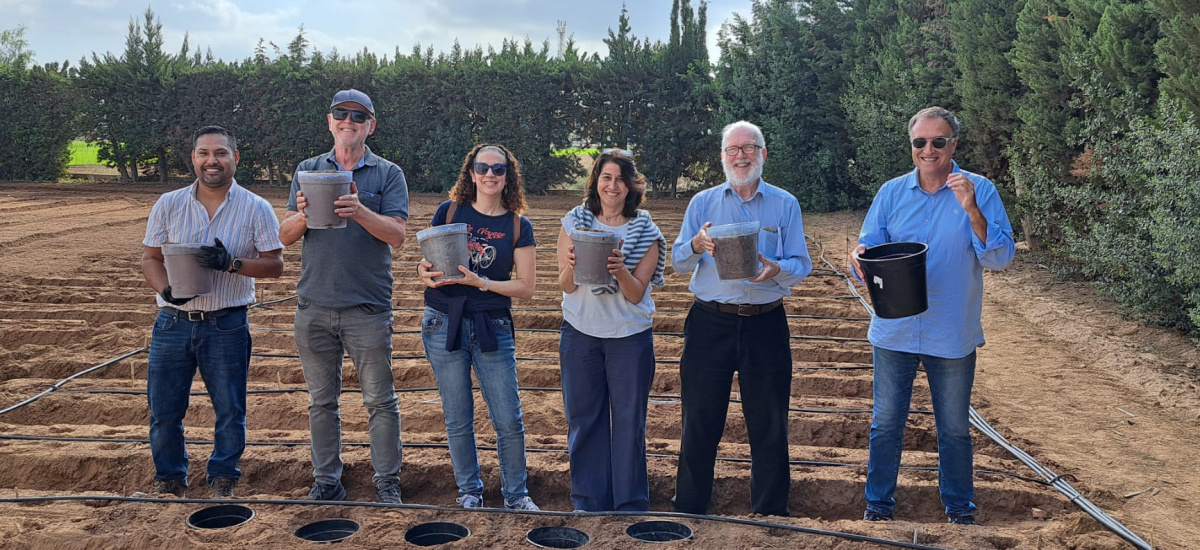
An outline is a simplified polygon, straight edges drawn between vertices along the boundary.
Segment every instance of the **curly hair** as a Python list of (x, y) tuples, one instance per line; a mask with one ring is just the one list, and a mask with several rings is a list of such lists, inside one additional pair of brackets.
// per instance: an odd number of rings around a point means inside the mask
[(505, 179), (505, 185), (501, 194), (502, 205), (508, 210), (521, 215), (526, 210), (526, 204), (519, 161), (502, 145), (485, 143), (476, 145), (465, 157), (461, 166), (456, 183), (449, 191), (449, 198), (459, 203), (469, 203), (476, 200), (477, 189), (471, 176), (472, 168), (477, 156), (482, 152), (489, 151), (502, 154), (508, 167)]
[(623, 216), (631, 219), (636, 216), (637, 209), (641, 204), (645, 195), (646, 180), (642, 174), (638, 172), (632, 158), (623, 150), (603, 153), (594, 163), (588, 176), (585, 188), (585, 194), (583, 205), (595, 215), (600, 215), (602, 210), (598, 190), (598, 180), (605, 165), (612, 162), (619, 166), (622, 178), (628, 190), (622, 212)]

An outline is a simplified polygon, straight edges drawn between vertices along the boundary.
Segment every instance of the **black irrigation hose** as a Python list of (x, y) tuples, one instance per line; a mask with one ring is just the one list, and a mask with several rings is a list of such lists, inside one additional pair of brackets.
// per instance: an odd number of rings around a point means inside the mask
[[(34, 436), (11, 434), (0, 434), (0, 440), (10, 440), (19, 441), (109, 444), (113, 443), (150, 445), (149, 439), (133, 438), (94, 438), (55, 436)], [(794, 459), (788, 459), (789, 466), (866, 468), (865, 464)], [(992, 470), (974, 469), (975, 474), (1002, 476), (1046, 486), (1052, 485), (1044, 480), (1020, 475), (1015, 473)], [(311, 445), (311, 441), (247, 441), (246, 447), (301, 447)], [(402, 448), (417, 449), (448, 449), (448, 443), (401, 443)], [(568, 453), (568, 449), (526, 447), (525, 452), (546, 454), (557, 453)], [(724, 457), (718, 456), (714, 458), (718, 462), (742, 463), (751, 464), (751, 458), (741, 457)], [(646, 452), (647, 458), (658, 458), (672, 460), (678, 460), (678, 454), (656, 453)], [(914, 471), (937, 471), (937, 466), (901, 466), (900, 469)], [(212, 446), (213, 440), (186, 440), (184, 444), (198, 446)], [(369, 448), (370, 442), (342, 442), (342, 447)], [(477, 445), (477, 449), (485, 451), (498, 451), (495, 445)]]
[(96, 371), (143, 352), (147, 352), (147, 348), (143, 347), (89, 368), (78, 372), (52, 385), (47, 389), (40, 393), (21, 402), (6, 408), (0, 411), (0, 415), (8, 413), (36, 401), (42, 397), (48, 394), (58, 390), (67, 383), (75, 379), (90, 373)]
[(1, 498), (0, 503), (12, 503), (21, 504), (46, 502), (93, 501), (126, 502), (167, 504), (221, 504), (299, 506), (328, 506), (459, 512), (473, 514), (495, 514), (561, 517), (663, 517), (707, 521), (790, 531), (819, 536), (830, 537), (894, 547), (921, 550), (949, 550), (945, 548), (883, 539), (864, 535), (778, 523), (729, 517), (666, 512), (565, 512), (544, 510), (536, 511), (521, 511), (498, 508), (479, 508), (467, 510), (462, 508), (414, 504), (388, 504), (373, 502), (327, 501), (280, 499), (194, 499), (81, 495), (65, 496)]
[[(1152, 546), (1131, 530), (1113, 518), (1103, 510), (1084, 497), (1060, 476), (1042, 466), (1030, 455), (1018, 447), (1010, 443), (981, 416), (972, 405), (969, 409), (971, 425), (1006, 450), (1013, 456), (1044, 478), (1048, 484), (1056, 489), (1082, 510), (1089, 514), (1103, 526), (1136, 547), (1143, 550), (1152, 550)], [(850, 290), (859, 299), (864, 308), (874, 315), (874, 311), (856, 290), (850, 278), (842, 274)], [(820, 246), (820, 259), (836, 271), (836, 267), (824, 258), (824, 247)]]
[[(832, 409), (789, 407), (789, 412), (811, 413), (818, 414), (862, 414), (871, 413), (872, 409)], [(88, 390), (63, 390), (68, 394), (107, 394), (130, 395), (146, 395), (146, 390), (116, 389), (92, 389)], [(307, 388), (298, 388), (248, 389), (246, 394), (279, 394), (308, 392)], [(417, 387), (415, 388), (395, 388), (396, 393), (410, 393), (435, 392), (439, 389), (435, 387)], [(543, 392), (563, 392), (561, 387), (531, 387), (519, 386), (518, 391)], [(677, 403), (682, 397), (678, 394), (671, 394), (651, 393), (648, 397), (652, 400), (669, 400)], [(910, 414), (927, 415), (933, 415), (931, 410), (909, 410)], [(208, 392), (192, 391), (188, 395), (197, 397), (208, 396)], [(361, 389), (345, 388), (340, 393), (361, 393)], [(729, 401), (733, 403), (742, 403), (742, 399), (731, 397)], [(472, 391), (478, 391), (480, 387), (473, 387)], [(654, 404), (666, 404), (660, 401)]]

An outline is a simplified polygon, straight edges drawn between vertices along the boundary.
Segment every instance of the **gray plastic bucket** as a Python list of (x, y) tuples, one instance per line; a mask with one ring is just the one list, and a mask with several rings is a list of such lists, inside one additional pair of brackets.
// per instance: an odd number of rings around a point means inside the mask
[(172, 296), (178, 298), (187, 298), (210, 293), (213, 289), (215, 271), (201, 266), (196, 260), (195, 255), (204, 244), (196, 243), (187, 244), (162, 244), (162, 251), (169, 284), (171, 286)]
[(858, 256), (876, 315), (881, 318), (890, 319), (906, 317), (922, 313), (928, 308), (926, 276), (926, 256), (928, 245), (918, 242), (891, 242), (869, 248)]
[(710, 227), (707, 231), (709, 236), (714, 242), (714, 257), (719, 281), (733, 281), (750, 279), (757, 275), (759, 263), (758, 256), (758, 234), (760, 225), (758, 221), (750, 221)]
[(686, 525), (678, 522), (661, 520), (639, 522), (629, 526), (626, 530), (626, 534), (633, 538), (643, 542), (667, 542), (690, 539), (693, 534), (692, 529)]
[(462, 279), (466, 276), (458, 269), (459, 265), (469, 267), (468, 230), (467, 223), (451, 223), (425, 229), (417, 232), (416, 236), (425, 258), (433, 264), (431, 271), (441, 271), (446, 274), (434, 278), (435, 281)]
[(405, 534), (406, 541), (417, 546), (435, 546), (464, 539), (470, 535), (470, 531), (463, 525), (451, 522), (431, 522), (418, 525), (409, 529)]
[(247, 522), (254, 517), (255, 513), (249, 507), (231, 504), (224, 504), (204, 508), (190, 515), (187, 521), (188, 526), (197, 529), (218, 529), (236, 526)]
[(573, 280), (576, 285), (604, 285), (612, 283), (615, 277), (607, 270), (608, 258), (619, 243), (618, 237), (612, 232), (583, 229), (574, 229), (571, 234), (572, 241), (574, 245), (576, 261)]
[(579, 548), (589, 543), (592, 539), (588, 534), (580, 530), (564, 526), (547, 526), (533, 529), (527, 533), (527, 540), (532, 544), (540, 548), (563, 549), (570, 549)]
[(350, 184), (353, 176), (352, 172), (342, 171), (299, 171), (294, 176), (307, 201), (305, 212), (307, 219), (307, 229), (334, 229), (346, 227), (347, 223), (346, 218), (341, 218), (335, 212), (334, 201), (340, 196), (350, 194)]

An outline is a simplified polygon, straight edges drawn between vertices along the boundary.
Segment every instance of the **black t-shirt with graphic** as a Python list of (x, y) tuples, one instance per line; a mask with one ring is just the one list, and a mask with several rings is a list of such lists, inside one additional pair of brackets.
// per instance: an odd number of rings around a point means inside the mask
[[(495, 216), (482, 215), (469, 204), (460, 204), (456, 209), (454, 219), (447, 222), (446, 217), (451, 201), (445, 201), (439, 207), (431, 221), (431, 226), (439, 226), (448, 223), (465, 223), (468, 227), (468, 247), (470, 255), (469, 270), (494, 281), (510, 281), (514, 263), (513, 228), (513, 214), (509, 212)], [(435, 288), (425, 288), (426, 303), (441, 303), (451, 296), (467, 295), (467, 310), (499, 309), (511, 308), (511, 298), (466, 285), (453, 284)], [(520, 234), (516, 248), (536, 245), (532, 224), (527, 218), (520, 216)]]

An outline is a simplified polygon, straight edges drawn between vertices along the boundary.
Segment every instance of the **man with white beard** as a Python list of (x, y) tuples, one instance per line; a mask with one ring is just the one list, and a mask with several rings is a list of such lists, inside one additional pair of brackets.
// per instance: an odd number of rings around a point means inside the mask
[[(678, 512), (706, 515), (712, 495), (716, 450), (723, 434), (734, 372), (738, 374), (740, 395), (751, 452), (751, 503), (754, 514), (788, 516), (790, 486), (788, 442), (788, 415), (792, 375), (792, 361), (786, 312), (781, 300), (810, 273), (812, 266), (805, 240), (800, 206), (793, 195), (760, 179), (767, 152), (761, 128), (744, 120), (727, 125), (722, 132), (721, 158), (727, 182), (698, 193), (689, 204), (671, 253), (676, 273), (692, 273), (689, 289), (696, 295), (684, 326), (684, 345), (680, 365), (683, 419), (681, 446), (673, 508)], [(748, 280), (720, 281), (714, 256), (716, 246), (708, 231), (713, 225), (758, 221), (758, 272)]]

